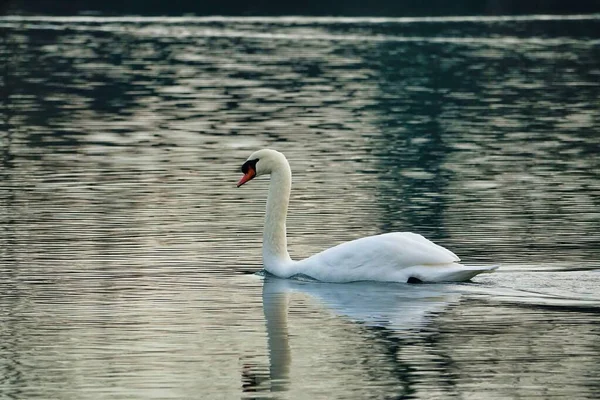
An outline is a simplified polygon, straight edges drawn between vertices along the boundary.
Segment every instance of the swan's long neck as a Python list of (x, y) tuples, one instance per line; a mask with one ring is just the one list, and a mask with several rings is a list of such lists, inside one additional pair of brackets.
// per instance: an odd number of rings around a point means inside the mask
[(263, 237), (263, 262), (266, 270), (280, 277), (287, 277), (291, 275), (290, 269), (292, 262), (287, 250), (286, 225), (286, 219), (291, 187), (291, 170), (286, 160), (276, 169), (271, 174), (271, 178), (266, 209), (265, 223)]

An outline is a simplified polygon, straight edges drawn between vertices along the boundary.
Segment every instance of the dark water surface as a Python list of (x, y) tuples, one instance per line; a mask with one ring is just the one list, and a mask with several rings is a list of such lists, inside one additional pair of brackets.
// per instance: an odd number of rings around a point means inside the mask
[[(495, 17), (396, 19), (342, 18), (204, 18), (0, 17), (0, 162), (0, 397), (17, 399), (282, 398), (298, 399), (463, 398), (595, 398), (600, 392), (600, 15), (564, 17)], [(355, 283), (343, 285), (281, 280), (247, 273), (261, 270), (260, 247), (267, 180), (261, 178), (238, 190), (239, 166), (253, 150), (269, 146), (285, 152), (295, 176), (287, 228), (292, 258), (301, 258), (348, 239), (395, 230), (416, 231), (455, 251), (467, 264), (500, 264), (500, 270), (465, 284), (429, 285)]]

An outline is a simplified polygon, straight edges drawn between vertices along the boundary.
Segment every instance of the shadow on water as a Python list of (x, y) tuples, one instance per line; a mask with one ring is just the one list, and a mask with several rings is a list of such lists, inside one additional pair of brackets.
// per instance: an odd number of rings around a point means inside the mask
[(310, 0), (299, 3), (285, 3), (274, 1), (263, 1), (251, 4), (240, 0), (225, 0), (217, 2), (199, 2), (191, 0), (181, 0), (171, 3), (160, 1), (149, 1), (142, 4), (132, 1), (125, 2), (113, 0), (72, 0), (68, 2), (54, 0), (38, 1), (26, 1), (8, 0), (0, 4), (0, 12), (21, 13), (36, 13), (60, 15), (87, 13), (110, 15), (120, 14), (139, 15), (180, 15), (185, 14), (208, 15), (323, 15), (395, 16), (432, 15), (498, 15), (534, 13), (547, 14), (594, 12), (598, 11), (592, 2), (580, 0), (567, 2), (557, 1), (522, 3), (509, 0), (489, 0), (481, 1), (457, 0), (450, 3), (443, 0), (432, 0), (424, 4), (417, 2), (395, 2), (387, 0), (375, 0), (367, 3), (357, 0), (350, 0), (342, 3), (332, 0), (321, 1)]
[[(378, 109), (382, 113), (378, 125), (381, 131), (381, 137), (372, 153), (380, 163), (380, 190), (378, 200), (382, 209), (381, 217), (381, 230), (385, 232), (401, 230), (414, 230), (439, 239), (444, 239), (444, 217), (447, 199), (443, 196), (452, 177), (443, 167), (450, 149), (445, 142), (453, 139), (446, 135), (440, 120), (444, 101), (444, 95), (449, 89), (443, 86), (448, 82), (455, 82), (450, 68), (445, 67), (444, 55), (452, 52), (438, 46), (412, 44), (384, 45), (377, 49), (380, 75), (379, 83), (381, 94)], [(428, 231), (432, 226), (435, 231)]]
[(14, 244), (13, 240), (14, 236), (15, 214), (13, 208), (15, 201), (15, 192), (18, 188), (18, 182), (15, 181), (11, 173), (14, 167), (14, 157), (13, 153), (14, 131), (12, 123), (16, 116), (12, 109), (12, 106), (9, 100), (11, 94), (15, 89), (13, 81), (9, 77), (15, 72), (13, 71), (14, 65), (13, 60), (14, 54), (13, 49), (15, 45), (9, 32), (4, 31), (0, 35), (4, 49), (0, 63), (2, 72), (0, 90), (0, 129), (1, 163), (0, 175), (3, 185), (5, 193), (0, 200), (2, 204), (2, 209), (0, 213), (2, 220), (0, 228), (0, 257), (14, 261), (14, 255), (11, 254)]

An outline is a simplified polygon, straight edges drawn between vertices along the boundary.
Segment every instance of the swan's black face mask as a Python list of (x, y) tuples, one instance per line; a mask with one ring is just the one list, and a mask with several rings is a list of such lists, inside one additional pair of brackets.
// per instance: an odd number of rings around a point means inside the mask
[(256, 176), (256, 165), (259, 160), (260, 159), (255, 159), (253, 160), (249, 160), (244, 163), (241, 168), (241, 170), (244, 174), (244, 175), (239, 181), (236, 186), (239, 187), (252, 179)]

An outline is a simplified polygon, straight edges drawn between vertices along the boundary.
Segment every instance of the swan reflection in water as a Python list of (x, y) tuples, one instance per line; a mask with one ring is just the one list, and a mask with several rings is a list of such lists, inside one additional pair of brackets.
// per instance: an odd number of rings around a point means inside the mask
[(423, 334), (423, 330), (436, 314), (443, 311), (449, 304), (457, 302), (461, 295), (453, 284), (415, 285), (397, 283), (359, 282), (342, 284), (292, 279), (281, 279), (266, 273), (264, 277), (263, 294), (263, 307), (268, 338), (269, 362), (269, 372), (260, 373), (250, 365), (246, 365), (242, 372), (245, 391), (254, 392), (263, 391), (278, 392), (288, 390), (291, 359), (288, 326), (288, 307), (291, 293), (296, 293), (307, 296), (317, 301), (337, 316), (360, 325), (376, 333), (372, 337), (374, 341), (383, 338), (404, 338), (417, 333)]

